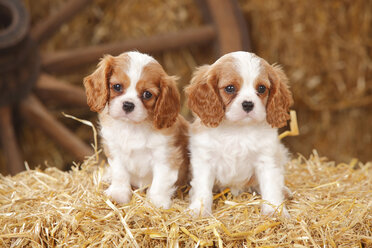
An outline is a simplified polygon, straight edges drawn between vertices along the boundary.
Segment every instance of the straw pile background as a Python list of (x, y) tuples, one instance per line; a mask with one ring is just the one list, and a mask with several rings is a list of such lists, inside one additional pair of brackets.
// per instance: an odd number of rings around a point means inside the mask
[[(372, 21), (372, 1), (356, 0), (351, 2), (346, 0), (325, 1), (321, 0), (304, 1), (284, 0), (238, 0), (246, 18), (253, 46), (253, 51), (270, 62), (282, 64), (289, 77), (295, 100), (295, 108), (298, 114), (301, 137), (284, 141), (291, 150), (308, 156), (314, 148), (331, 159), (339, 162), (350, 161), (354, 156), (365, 162), (371, 161), (372, 141)], [(203, 21), (194, 0), (145, 0), (113, 1), (95, 0), (71, 21), (62, 27), (60, 31), (42, 47), (43, 51), (51, 51), (84, 47), (89, 45), (142, 37), (202, 25)], [(68, 168), (73, 159), (39, 131), (20, 122), (18, 128), (23, 153), (30, 166), (43, 165), (45, 161), (60, 168)], [(204, 47), (194, 47), (171, 51), (155, 55), (169, 73), (180, 76), (179, 84), (181, 88), (188, 83), (194, 67), (215, 61), (212, 45)], [(91, 134), (89, 129), (75, 122), (62, 117), (61, 111), (86, 119), (95, 120), (95, 114), (85, 109), (67, 109), (60, 106), (50, 107), (61, 121), (87, 142), (91, 142)], [(31, 13), (33, 24), (59, 10), (66, 0), (38, 0), (36, 5), (30, 0), (24, 0)], [(82, 78), (92, 72), (96, 65), (91, 66), (57, 76), (77, 85), (82, 85)], [(184, 107), (181, 114), (190, 117), (188, 110)], [(0, 172), (4, 165), (0, 154)]]
[(336, 161), (349, 161), (353, 157), (357, 157), (364, 161), (372, 160), (372, 89), (372, 11), (372, 1), (357, 0), (353, 1), (342, 0), (326, 1), (319, 0), (305, 1), (285, 0), (253, 1), (246, 1), (240, 0), (241, 6), (251, 26), (253, 43), (253, 50), (270, 62), (277, 62), (284, 65), (284, 69), (289, 77), (295, 100), (295, 105), (299, 118), (301, 136), (297, 139), (291, 139), (288, 144), (293, 151), (298, 151), (304, 154), (309, 154), (314, 147), (321, 153)]
[[(371, 107), (372, 97), (372, 1), (355, 0), (351, 2), (346, 0), (326, 1), (319, 0), (305, 1), (283, 0), (239, 0), (240, 5), (249, 25), (254, 52), (272, 63), (277, 62), (283, 66), (290, 79), (299, 121), (301, 136), (284, 140), (292, 151), (312, 156), (307, 159), (300, 155), (287, 165), (286, 185), (294, 192), (294, 199), (286, 202), (292, 219), (264, 218), (259, 215), (261, 201), (259, 196), (246, 193), (234, 198), (229, 192), (216, 196), (214, 203), (214, 217), (192, 220), (185, 210), (188, 202), (187, 188), (179, 191), (171, 210), (161, 210), (152, 207), (141, 192), (136, 192), (129, 205), (116, 205), (101, 193), (108, 185), (102, 181), (103, 165), (96, 165), (93, 156), (66, 173), (52, 165), (65, 169), (70, 167), (73, 159), (45, 136), (39, 130), (19, 122), (20, 144), (26, 159), (33, 169), (37, 164), (48, 169), (29, 170), (12, 177), (0, 176), (0, 246), (67, 247), (143, 246), (174, 247), (205, 245), (220, 247), (324, 247), (372, 247), (372, 174), (371, 152), (372, 148)], [(61, 29), (57, 35), (43, 46), (43, 51), (50, 51), (75, 48), (178, 30), (203, 24), (200, 14), (193, 0), (143, 0), (115, 1), (96, 0), (79, 15)], [(180, 75), (180, 89), (188, 83), (193, 69), (198, 65), (215, 61), (212, 46), (187, 48), (154, 55), (171, 75)], [(60, 106), (49, 106), (56, 116), (85, 141), (92, 142), (91, 129), (61, 116), (62, 111), (84, 119), (95, 121), (95, 116), (86, 109), (66, 109)], [(38, 0), (36, 5), (32, 0), (24, 0), (31, 12), (33, 23), (57, 11), (66, 0)], [(95, 64), (74, 72), (57, 76), (77, 85), (82, 85), (82, 78), (94, 70)], [(316, 153), (313, 148), (337, 162), (330, 162)], [(182, 114), (189, 117), (187, 109), (183, 107)], [(3, 172), (3, 162), (0, 156), (0, 172)], [(352, 157), (358, 157), (363, 163), (357, 161)], [(338, 162), (352, 160), (347, 164)]]
[(224, 194), (215, 195), (213, 217), (201, 218), (193, 220), (186, 211), (188, 196), (185, 189), (179, 191), (170, 210), (155, 209), (146, 199), (143, 193), (135, 192), (130, 205), (117, 205), (104, 196), (103, 191), (108, 185), (102, 181), (103, 167), (96, 164), (94, 158), (87, 159), (81, 166), (74, 166), (70, 172), (64, 172), (54, 167), (43, 170), (29, 170), (12, 177), (0, 176), (0, 246), (5, 247), (172, 247), (194, 247), (203, 246), (226, 247), (372, 247), (372, 163), (363, 164), (355, 160), (348, 164), (336, 164), (321, 157), (314, 151), (309, 159), (299, 156), (287, 165), (286, 183), (294, 193), (294, 198), (286, 203), (291, 215), (291, 219), (260, 217), (261, 200), (257, 195), (245, 193), (233, 198), (227, 189)]
[[(372, 74), (372, 1), (355, 0), (351, 2), (346, 0), (325, 1), (319, 0), (305, 1), (283, 0), (238, 0), (249, 25), (254, 52), (272, 63), (277, 62), (283, 66), (290, 79), (299, 121), (301, 136), (284, 140), (292, 151), (306, 154), (306, 158), (299, 155), (287, 165), (286, 184), (294, 193), (294, 198), (286, 203), (291, 215), (290, 219), (260, 217), (260, 196), (245, 193), (235, 198), (227, 191), (223, 194), (217, 194), (214, 203), (214, 217), (193, 220), (186, 211), (188, 200), (187, 187), (179, 191), (170, 211), (153, 208), (142, 192), (136, 192), (129, 205), (117, 205), (104, 196), (103, 192), (108, 185), (102, 180), (104, 165), (96, 165), (94, 156), (65, 172), (57, 168), (70, 168), (73, 159), (45, 136), (42, 132), (19, 121), (20, 145), (31, 168), (37, 165), (47, 169), (30, 169), (13, 177), (0, 176), (0, 246), (7, 247), (104, 247), (111, 246), (148, 247), (188, 247), (192, 246), (245, 247), (372, 247), (372, 166), (371, 159), (372, 141), (371, 116)], [(200, 14), (193, 0), (144, 0), (114, 1), (96, 0), (67, 24), (43, 48), (43, 52), (75, 48), (178, 30), (203, 24)], [(180, 75), (180, 89), (188, 83), (193, 69), (198, 65), (215, 61), (212, 46), (187, 48), (154, 55), (171, 75)], [(62, 116), (62, 110), (84, 119), (95, 120), (95, 116), (86, 109), (66, 109), (60, 106), (49, 106), (56, 117), (87, 142), (93, 142), (90, 129)], [(36, 5), (32, 0), (23, 0), (31, 12), (33, 24), (57, 11), (66, 0), (38, 0)], [(81, 86), (83, 77), (93, 71), (95, 64), (74, 72), (57, 76)], [(339, 162), (331, 162), (317, 153), (313, 148)], [(182, 114), (189, 117), (188, 109), (182, 108)], [(3, 160), (0, 156), (0, 172), (3, 172)], [(352, 157), (357, 157), (364, 162), (360, 162)], [(346, 164), (338, 161), (352, 161)]]

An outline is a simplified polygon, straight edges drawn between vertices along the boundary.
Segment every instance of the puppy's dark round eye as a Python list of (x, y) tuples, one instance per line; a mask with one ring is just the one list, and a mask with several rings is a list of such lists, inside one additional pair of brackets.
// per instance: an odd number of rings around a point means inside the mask
[(122, 87), (121, 84), (115, 84), (111, 87), (115, 90), (113, 91), (121, 92), (122, 91)]
[(267, 88), (263, 85), (259, 85), (257, 89), (257, 91), (260, 95), (261, 94), (265, 93), (266, 89)]
[(225, 87), (225, 89), (224, 89), (226, 93), (231, 94), (235, 93), (236, 90), (234, 85), (227, 85), (229, 86)]
[(151, 92), (147, 91), (144, 91), (142, 96), (144, 100), (148, 100), (153, 96)]

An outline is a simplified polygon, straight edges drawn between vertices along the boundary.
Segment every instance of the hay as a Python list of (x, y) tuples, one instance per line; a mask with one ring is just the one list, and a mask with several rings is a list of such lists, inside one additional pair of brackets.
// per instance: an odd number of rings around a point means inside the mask
[(292, 219), (272, 218), (264, 218), (260, 216), (261, 198), (254, 194), (244, 193), (237, 197), (233, 197), (228, 190), (215, 196), (213, 213), (215, 217), (192, 219), (185, 210), (188, 202), (187, 188), (178, 191), (171, 210), (156, 209), (146, 199), (143, 193), (136, 190), (129, 205), (117, 205), (103, 195), (103, 190), (108, 186), (102, 179), (104, 165), (96, 165), (94, 156), (88, 159), (80, 166), (74, 166), (70, 172), (63, 172), (56, 168), (48, 168), (44, 171), (38, 170), (29, 170), (12, 177), (0, 176), (0, 246), (9, 247), (75, 247), (188, 247), (205, 246), (228, 247), (310, 247), (372, 247), (372, 189), (371, 185), (372, 163), (363, 164), (354, 159), (350, 164), (329, 162), (314, 152), (309, 159), (299, 156), (287, 165), (286, 183), (294, 193), (294, 198), (286, 203)]

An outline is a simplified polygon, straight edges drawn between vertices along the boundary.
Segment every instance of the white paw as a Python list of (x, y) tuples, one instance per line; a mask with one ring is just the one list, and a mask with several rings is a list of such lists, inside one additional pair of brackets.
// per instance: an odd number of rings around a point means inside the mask
[(271, 216), (275, 213), (275, 209), (272, 206), (265, 204), (264, 203), (261, 207), (261, 215), (266, 216)]
[(242, 189), (233, 187), (230, 189), (232, 195), (236, 197), (242, 193), (244, 191)]
[(261, 210), (261, 215), (266, 216), (272, 216), (276, 213), (281, 210), (281, 213), (282, 217), (289, 218), (290, 218), (290, 215), (288, 211), (284, 205), (282, 208), (280, 207), (277, 209), (272, 207), (271, 205), (263, 204)]
[(204, 217), (212, 215), (211, 212), (212, 212), (211, 207), (212, 206), (205, 206), (201, 204), (201, 201), (194, 201), (189, 205), (188, 210), (189, 210), (191, 215), (195, 218), (200, 217)]
[(154, 194), (150, 192), (148, 192), (147, 197), (157, 208), (169, 209), (171, 205), (171, 197), (158, 194)]
[(283, 189), (283, 194), (285, 198), (285, 199), (289, 199), (289, 200), (293, 199), (293, 194), (292, 192), (288, 187), (284, 186)]
[(105, 167), (104, 170), (102, 178), (102, 181), (109, 183), (111, 183), (112, 179), (112, 168), (110, 167)]
[(110, 186), (105, 192), (106, 195), (110, 197), (115, 201), (118, 203), (123, 204), (129, 203), (131, 199), (132, 194), (130, 189), (125, 188), (127, 187), (120, 186), (116, 186), (110, 185)]

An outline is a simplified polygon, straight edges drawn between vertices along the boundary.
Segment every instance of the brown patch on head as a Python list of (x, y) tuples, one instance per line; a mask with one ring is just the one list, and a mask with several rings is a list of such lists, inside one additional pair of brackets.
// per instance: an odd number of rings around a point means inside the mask
[[(230, 56), (226, 56), (218, 60), (219, 61), (210, 66), (206, 65), (198, 68), (193, 77), (190, 85), (185, 88), (185, 90), (188, 100), (188, 106), (201, 120), (203, 124), (210, 127), (217, 127), (224, 117), (226, 108), (236, 96), (240, 89), (243, 81), (236, 69), (234, 58)], [(230, 94), (224, 90), (228, 86), (235, 86), (235, 92)]]
[[(149, 113), (153, 113), (156, 102), (160, 93), (160, 82), (161, 78), (164, 73), (160, 65), (154, 62), (152, 62), (145, 66), (141, 74), (140, 80), (137, 82), (136, 86), (136, 90), (144, 105), (148, 111)], [(143, 99), (143, 95), (145, 91), (151, 92), (152, 96), (152, 97), (148, 99)]]
[[(167, 75), (159, 63), (155, 62), (151, 62), (143, 68), (141, 77), (136, 86), (136, 89), (153, 122), (154, 126), (158, 129), (167, 128), (173, 125), (178, 115), (180, 107), (180, 97), (175, 78)], [(145, 98), (146, 91), (153, 95), (149, 98)]]
[(271, 86), (266, 70), (262, 70), (257, 78), (254, 83), (254, 87), (256, 91), (259, 98), (260, 98), (264, 105), (266, 105), (270, 90), (270, 84)]
[(185, 88), (185, 92), (187, 97), (188, 107), (200, 118), (204, 125), (212, 127), (217, 127), (222, 120), (225, 112), (223, 103), (221, 98), (219, 94), (217, 85), (218, 79), (216, 74), (210, 72), (210, 66), (204, 65), (206, 66), (199, 67), (196, 72), (195, 72), (190, 85)]
[(127, 66), (129, 57), (125, 54), (122, 54), (116, 57), (108, 55), (104, 56), (98, 65), (98, 67), (95, 72), (88, 76), (84, 78), (84, 84), (87, 98), (87, 102), (91, 110), (97, 112), (101, 112), (108, 101), (119, 94), (122, 94), (119, 92), (113, 92), (112, 86), (116, 83), (111, 81), (111, 78), (115, 78), (118, 84), (119, 83), (124, 85), (129, 83), (129, 79), (122, 74), (126, 74), (122, 72)]
[[(238, 72), (236, 68), (236, 63), (234, 58), (230, 56), (219, 59), (219, 63), (214, 66), (214, 70), (218, 73), (218, 90), (225, 107), (229, 106), (238, 93), (243, 84), (243, 80), (241, 76)], [(228, 93), (225, 89), (229, 86), (233, 86), (235, 90), (231, 93)]]
[[(125, 55), (127, 54), (123, 54), (115, 58), (111, 76), (109, 80), (109, 90), (110, 88), (109, 95), (109, 100), (111, 100), (116, 97), (124, 94), (130, 85), (130, 79), (126, 73), (125, 72), (128, 68), (129, 60), (129, 56)], [(116, 85), (120, 85), (121, 91), (115, 90)]]
[(272, 127), (276, 127), (278, 128), (286, 126), (287, 122), (290, 118), (289, 112), (289, 108), (293, 105), (293, 100), (291, 92), (289, 90), (288, 79), (284, 73), (280, 66), (275, 65), (271, 66), (265, 62), (263, 65), (264, 69), (267, 73), (270, 84), (269, 93), (266, 106), (267, 121)]
[(108, 82), (109, 78), (111, 75), (113, 63), (113, 57), (107, 54), (100, 62), (95, 72), (88, 76), (84, 78), (83, 84), (84, 83), (87, 99), (87, 103), (92, 111), (99, 112), (103, 109), (109, 97)]

